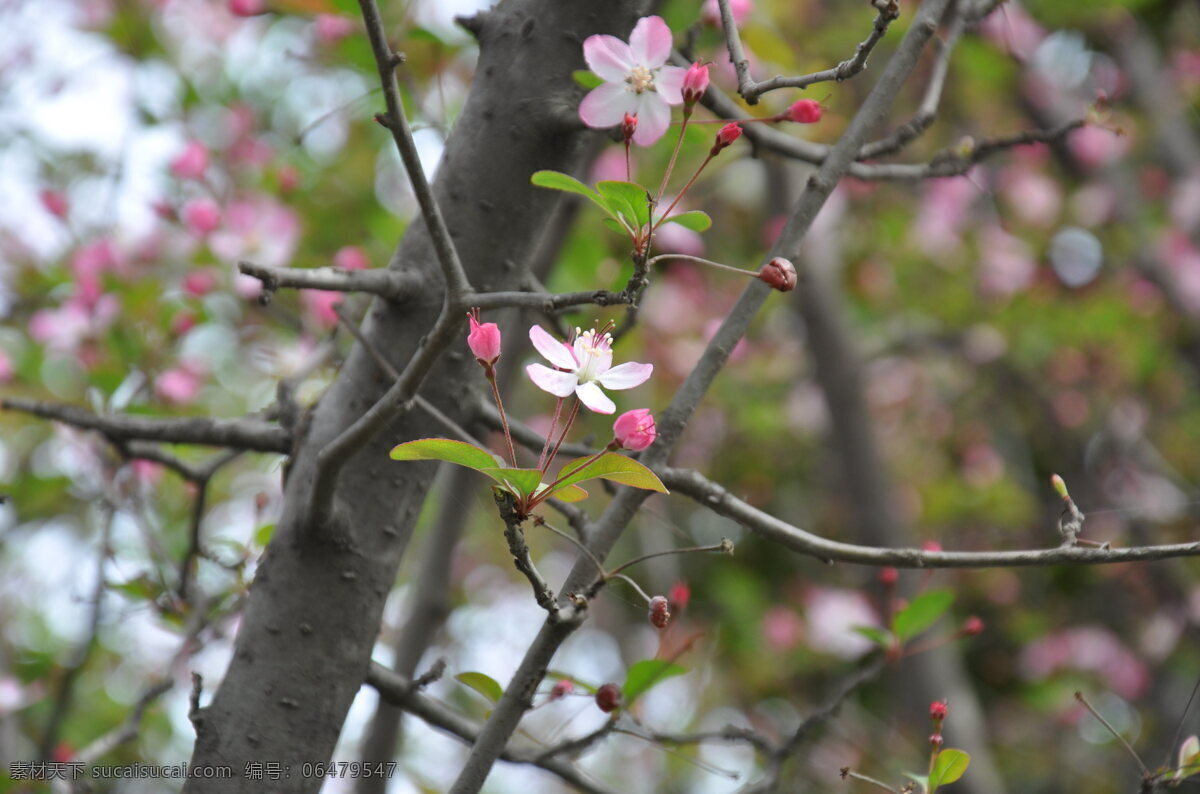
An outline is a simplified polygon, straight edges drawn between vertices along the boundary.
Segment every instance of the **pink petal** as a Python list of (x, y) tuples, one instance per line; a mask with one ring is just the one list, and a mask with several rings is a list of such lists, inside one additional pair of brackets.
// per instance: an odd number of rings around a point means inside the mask
[(649, 92), (641, 94), (638, 101), (638, 124), (633, 136), (633, 142), (641, 146), (649, 146), (658, 140), (666, 131), (670, 125), (671, 113), (670, 107), (663, 98), (656, 93)]
[(636, 95), (626, 90), (623, 84), (606, 83), (590, 91), (581, 102), (579, 112), (581, 118), (587, 126), (595, 128), (605, 128), (615, 126), (622, 122), (625, 114), (635, 112), (637, 106)]
[(585, 383), (577, 386), (574, 390), (581, 402), (592, 411), (603, 414), (611, 414), (615, 412), (615, 405), (595, 383)]
[(559, 397), (567, 397), (576, 389), (577, 379), (574, 373), (564, 372), (553, 370), (540, 364), (532, 364), (527, 366), (526, 371), (531, 380), (540, 388)]
[(658, 94), (671, 105), (681, 104), (683, 100), (682, 93), (682, 87), (687, 73), (687, 69), (671, 66), (664, 66), (658, 72), (654, 79), (655, 87)]
[(583, 48), (584, 57), (590, 69), (607, 82), (623, 83), (630, 70), (636, 65), (631, 57), (629, 45), (613, 36), (600, 34), (590, 36), (584, 41)]
[(579, 366), (567, 345), (553, 337), (539, 325), (535, 325), (530, 328), (529, 337), (536, 350), (545, 358), (557, 367), (574, 371)]
[(650, 16), (640, 19), (630, 35), (629, 52), (635, 64), (655, 68), (665, 63), (670, 54), (672, 46), (672, 34), (666, 23), (659, 16)]
[(621, 390), (635, 387), (645, 382), (651, 375), (653, 371), (653, 365), (634, 362), (626, 362), (610, 369), (600, 375), (597, 379), (604, 387), (615, 390)]

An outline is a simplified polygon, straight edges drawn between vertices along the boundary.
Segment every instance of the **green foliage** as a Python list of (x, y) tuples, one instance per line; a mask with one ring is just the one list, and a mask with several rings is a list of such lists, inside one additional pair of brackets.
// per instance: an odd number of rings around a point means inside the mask
[(941, 786), (950, 784), (960, 779), (966, 771), (970, 761), (970, 756), (965, 752), (960, 750), (947, 748), (940, 751), (935, 758), (932, 771), (929, 777), (928, 788), (929, 794), (933, 794)]
[(897, 612), (893, 620), (892, 630), (901, 642), (906, 642), (926, 630), (948, 611), (954, 600), (954, 592), (945, 589), (927, 591), (917, 596), (903, 609)]
[(497, 681), (482, 672), (464, 672), (456, 675), (455, 679), (484, 697), (493, 704), (499, 701), (503, 694), (503, 688)]
[(668, 660), (651, 659), (639, 661), (629, 668), (622, 689), (622, 701), (624, 708), (628, 709), (643, 694), (657, 684), (667, 679), (687, 673), (687, 669)]

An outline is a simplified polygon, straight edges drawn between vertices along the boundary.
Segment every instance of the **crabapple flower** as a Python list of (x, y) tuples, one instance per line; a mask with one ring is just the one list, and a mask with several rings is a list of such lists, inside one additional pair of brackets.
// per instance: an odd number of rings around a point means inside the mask
[(566, 397), (574, 393), (586, 407), (597, 413), (612, 414), (615, 410), (615, 405), (604, 393), (600, 387), (616, 390), (633, 388), (646, 381), (653, 371), (653, 365), (633, 362), (612, 366), (611, 335), (591, 329), (581, 333), (578, 328), (573, 346), (556, 339), (537, 324), (530, 328), (529, 335), (535, 349), (557, 369), (552, 369), (540, 364), (531, 364), (525, 369), (531, 380), (540, 388), (559, 397)]
[(687, 69), (682, 86), (682, 95), (685, 109), (685, 113), (697, 102), (702, 98), (706, 91), (709, 83), (709, 75), (707, 66), (696, 61)]
[(183, 151), (172, 160), (169, 167), (172, 174), (179, 179), (187, 179), (198, 180), (202, 178), (208, 166), (209, 156), (208, 151), (204, 144), (196, 140), (191, 140), (186, 145)]
[(714, 157), (720, 153), (720, 151), (730, 146), (741, 136), (743, 131), (739, 123), (732, 122), (723, 126), (718, 132), (715, 138), (714, 144), (710, 151), (710, 157)]
[(44, 189), (39, 192), (39, 198), (42, 205), (50, 214), (60, 219), (65, 219), (69, 212), (69, 205), (66, 197), (62, 192), (49, 189)]
[(657, 435), (655, 423), (649, 409), (635, 409), (624, 413), (616, 419), (613, 426), (614, 436), (620, 447), (633, 451), (641, 451), (652, 444)]
[(672, 49), (671, 31), (659, 16), (650, 16), (641, 18), (634, 28), (627, 43), (613, 36), (600, 34), (587, 37), (583, 46), (585, 59), (590, 69), (606, 82), (586, 94), (580, 106), (580, 117), (588, 127), (605, 128), (622, 124), (627, 113), (639, 119), (632, 140), (639, 145), (648, 146), (660, 138), (668, 129), (671, 114), (670, 106), (683, 103), (682, 89), (687, 69), (666, 65)]
[(201, 236), (211, 233), (219, 226), (221, 219), (221, 211), (218, 205), (213, 200), (206, 198), (197, 198), (186, 203), (181, 212), (184, 223), (190, 231)]
[(478, 361), (486, 367), (490, 367), (500, 357), (501, 347), (501, 335), (497, 325), (493, 323), (479, 323), (474, 315), (469, 315), (470, 330), (467, 339), (468, 345)]
[(782, 118), (797, 123), (809, 124), (819, 122), (823, 114), (823, 109), (818, 101), (810, 99), (800, 99), (793, 103), (784, 114), (781, 114)]
[(243, 17), (255, 16), (266, 12), (266, 4), (261, 0), (227, 0), (227, 8), (233, 15)]

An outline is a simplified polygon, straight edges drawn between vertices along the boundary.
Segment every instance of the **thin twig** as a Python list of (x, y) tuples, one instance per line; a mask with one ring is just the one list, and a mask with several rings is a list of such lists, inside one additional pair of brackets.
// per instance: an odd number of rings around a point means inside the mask
[(141, 440), (229, 447), (252, 451), (286, 453), (292, 448), (290, 434), (281, 427), (255, 419), (217, 419), (198, 417), (154, 417), (127, 415), (99, 415), (75, 406), (16, 398), (0, 398), (0, 409), (19, 411), (66, 424), (99, 432), (114, 442)]
[(349, 270), (333, 267), (323, 267), (307, 269), (270, 267), (262, 266), (246, 261), (238, 261), (238, 268), (241, 273), (262, 281), (265, 299), (269, 300), (269, 295), (280, 288), (313, 289), (344, 292), (359, 292), (377, 295), (388, 300), (401, 301), (414, 295), (419, 285), (419, 278), (413, 273), (386, 269), (362, 270)]
[(1151, 774), (1134, 749), (1124, 737), (1091, 705), (1080, 691), (1075, 691), (1074, 698), (1085, 707), (1124, 747), (1135, 761), (1144, 778), (1152, 778)]

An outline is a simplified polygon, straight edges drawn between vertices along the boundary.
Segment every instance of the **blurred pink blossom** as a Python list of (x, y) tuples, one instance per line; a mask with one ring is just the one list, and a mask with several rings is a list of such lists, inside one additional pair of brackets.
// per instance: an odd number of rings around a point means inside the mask
[(1149, 682), (1149, 675), (1143, 663), (1114, 635), (1106, 629), (1098, 627), (1078, 627), (1055, 632), (1027, 646), (1021, 654), (1019, 664), (1023, 676), (1030, 681), (1039, 682), (1064, 669), (1084, 671), (1098, 674), (1115, 693), (1126, 699), (1133, 700), (1141, 696)]
[(199, 236), (204, 236), (210, 234), (219, 226), (221, 219), (221, 211), (219, 206), (211, 199), (205, 197), (190, 200), (183, 207), (181, 217), (186, 227), (193, 233)]
[(1098, 168), (1109, 164), (1121, 158), (1129, 149), (1131, 145), (1128, 134), (1119, 134), (1106, 128), (1093, 124), (1089, 124), (1070, 133), (1067, 142), (1072, 155), (1086, 168)]
[(804, 634), (804, 623), (798, 614), (791, 608), (784, 606), (774, 606), (767, 610), (762, 619), (761, 628), (762, 639), (772, 651), (779, 652), (791, 650), (800, 644)]
[(354, 31), (356, 26), (356, 22), (348, 17), (336, 14), (317, 14), (314, 23), (314, 28), (318, 41), (322, 44), (328, 46), (334, 45)]
[(1189, 233), (1200, 226), (1200, 170), (1192, 172), (1188, 177), (1175, 183), (1172, 190), (1168, 206), (1171, 219), (1183, 232)]
[(207, 294), (217, 287), (218, 281), (217, 273), (210, 268), (194, 269), (185, 275), (183, 282), (183, 289), (191, 295), (199, 297)]
[(337, 251), (333, 258), (333, 266), (348, 270), (369, 269), (371, 265), (370, 261), (365, 251), (360, 246), (344, 246)]
[(991, 444), (981, 443), (974, 443), (967, 447), (962, 454), (961, 469), (964, 480), (973, 487), (984, 488), (997, 482), (1003, 477), (1005, 469), (1005, 463), (1003, 458)]
[(1184, 306), (1194, 315), (1200, 315), (1200, 251), (1192, 243), (1188, 236), (1181, 229), (1170, 229), (1164, 233), (1157, 246), (1159, 255), (1173, 279), (1175, 289)]
[(335, 308), (345, 296), (343, 292), (335, 291), (306, 289), (300, 292), (301, 302), (307, 314), (315, 324), (327, 329), (335, 327), (339, 323)]
[(1020, 3), (1011, 0), (998, 6), (979, 23), (979, 30), (982, 35), (994, 44), (1007, 50), (1016, 57), (1023, 60), (1031, 56), (1046, 35), (1046, 31), (1032, 18)]
[(154, 484), (158, 482), (162, 475), (163, 471), (163, 466), (156, 462), (143, 459), (134, 459), (131, 463), (131, 469), (134, 476), (138, 481), (148, 484)]
[(1008, 296), (1027, 289), (1033, 281), (1037, 265), (1029, 248), (1022, 240), (1006, 232), (998, 226), (993, 225), (984, 229), (979, 238), (980, 274), (980, 286), (985, 294), (996, 296)]
[(101, 276), (106, 272), (120, 271), (122, 267), (116, 248), (109, 238), (101, 238), (77, 248), (71, 258), (71, 268), (78, 298), (90, 307), (102, 294)]
[(42, 189), (39, 193), (39, 199), (44, 209), (51, 214), (60, 219), (65, 219), (69, 212), (69, 205), (65, 194), (60, 191), (48, 189)]
[(278, 267), (286, 265), (293, 255), (300, 233), (300, 222), (294, 211), (270, 197), (263, 195), (231, 201), (226, 208), (224, 227), (212, 236), (209, 242), (210, 247), (217, 256), (231, 263), (243, 259), (250, 260), (261, 266)]
[(172, 404), (183, 405), (188, 404), (194, 401), (203, 386), (204, 368), (197, 362), (191, 360), (181, 361), (179, 366), (166, 370), (156, 377), (154, 384), (155, 393)]
[(1054, 226), (1058, 220), (1063, 199), (1061, 187), (1058, 182), (1041, 172), (1021, 167), (1014, 167), (1005, 170), (1000, 176), (999, 185), (1002, 194), (1011, 212), (1026, 224), (1044, 228)]
[(917, 246), (926, 254), (932, 256), (953, 252), (961, 245), (961, 234), (979, 190), (972, 182), (969, 175), (961, 177), (931, 180), (927, 185), (921, 200), (920, 209), (910, 235)]
[(855, 590), (832, 588), (812, 587), (805, 597), (805, 615), (807, 626), (807, 645), (813, 650), (847, 659), (860, 657), (874, 647), (872, 642), (853, 630), (855, 626), (879, 626), (879, 621), (874, 610), (865, 595)]
[(172, 174), (179, 179), (187, 179), (198, 180), (202, 178), (208, 166), (209, 156), (207, 148), (200, 141), (192, 139), (187, 142), (183, 151), (172, 160), (169, 167)]
[(624, 181), (626, 177), (625, 155), (623, 149), (606, 147), (593, 163), (590, 176), (592, 182), (605, 181)]
[[(753, 8), (753, 0), (730, 0), (729, 6), (735, 25), (740, 26), (744, 24)], [(705, 0), (701, 13), (703, 21), (714, 26), (721, 26), (721, 14), (717, 0)]]
[(11, 359), (5, 350), (0, 349), (0, 383), (6, 382), (12, 378), (14, 371)]
[(263, 13), (267, 10), (265, 0), (227, 0), (227, 8), (233, 15), (245, 17), (258, 15)]
[(100, 333), (112, 324), (120, 310), (118, 299), (110, 293), (101, 295), (93, 301), (87, 302), (76, 295), (57, 308), (39, 310), (29, 319), (28, 330), (32, 339), (52, 350), (63, 352), (75, 352), (84, 340)]

